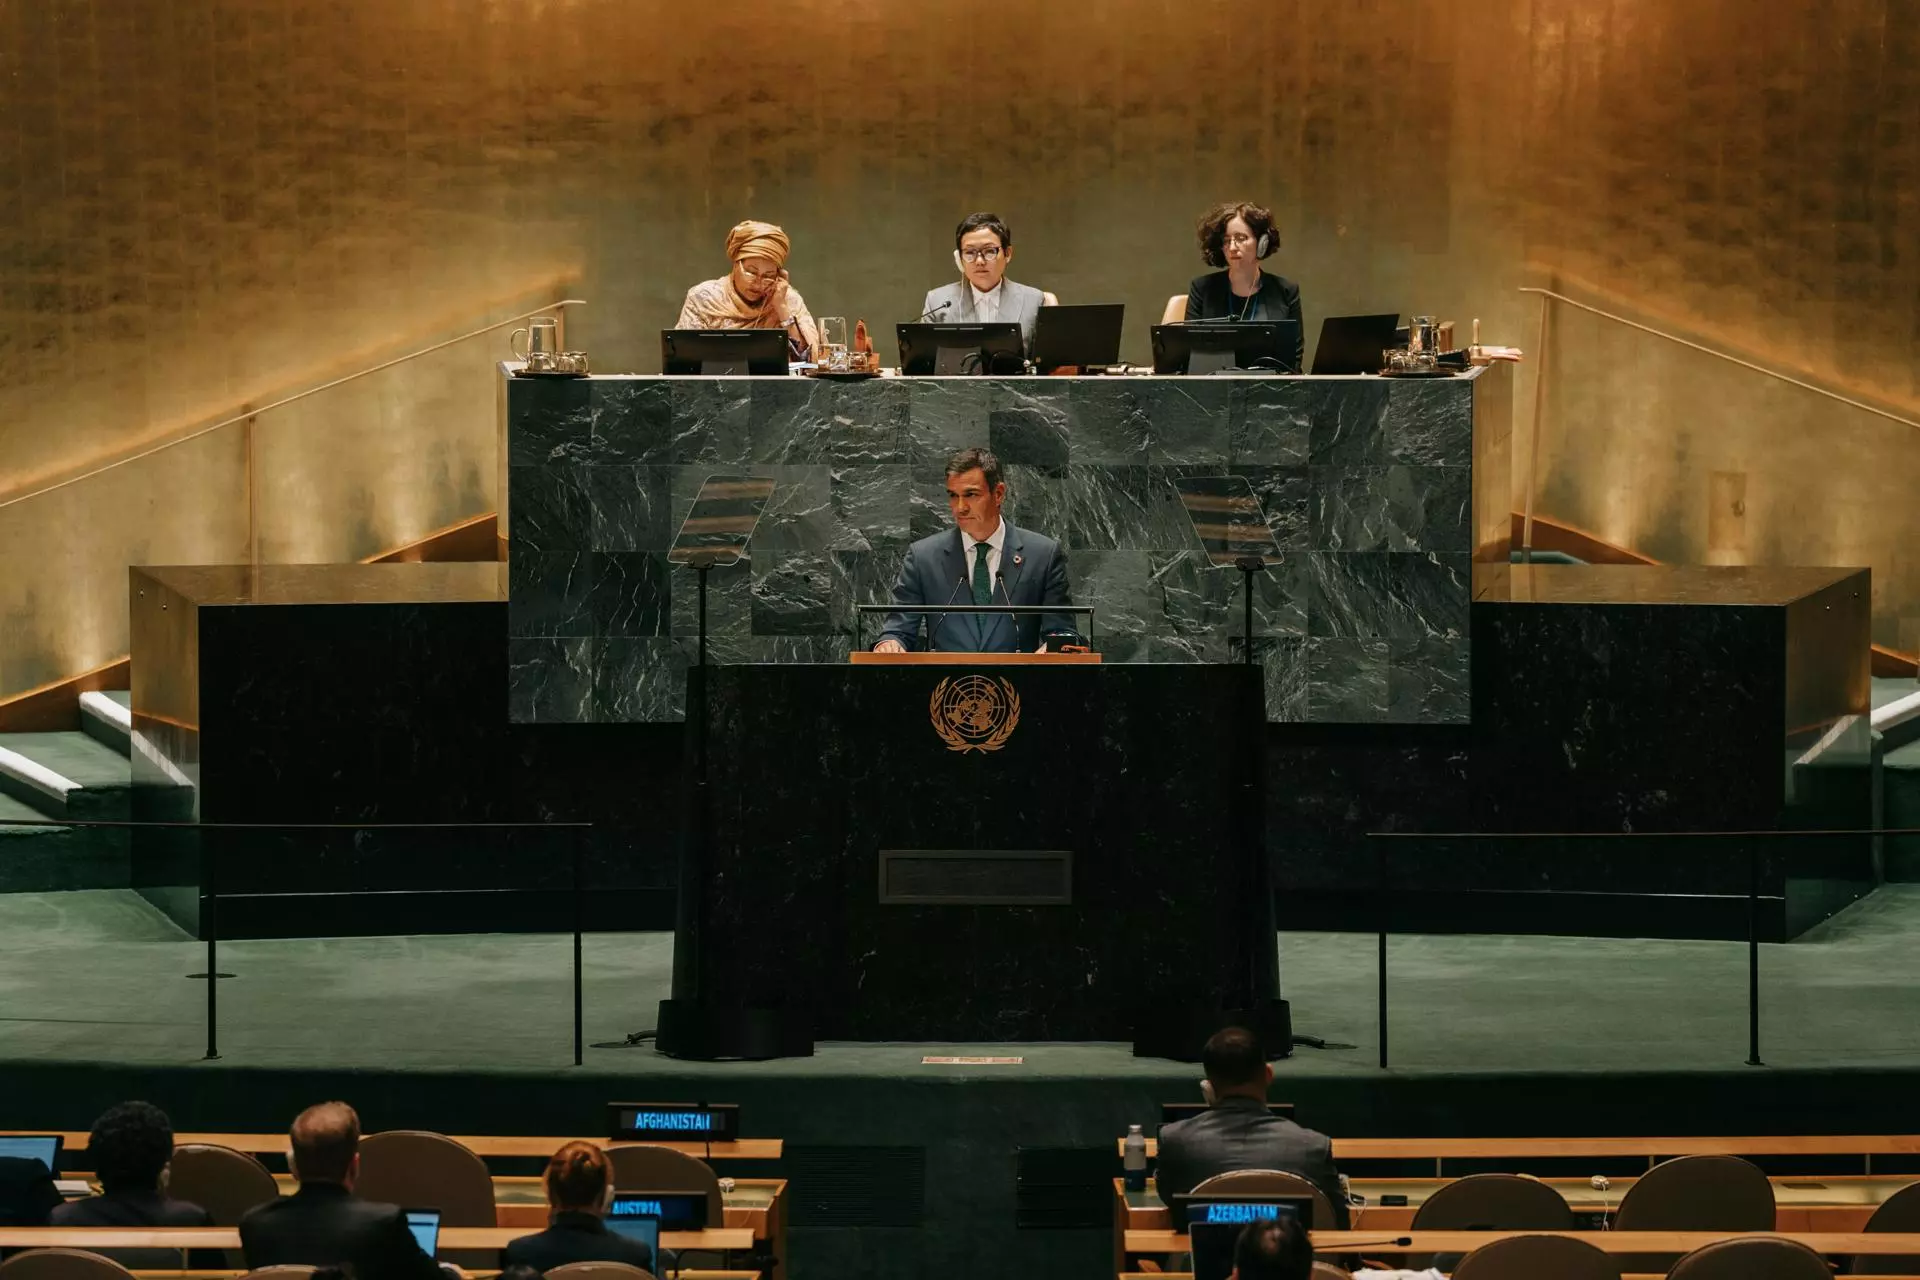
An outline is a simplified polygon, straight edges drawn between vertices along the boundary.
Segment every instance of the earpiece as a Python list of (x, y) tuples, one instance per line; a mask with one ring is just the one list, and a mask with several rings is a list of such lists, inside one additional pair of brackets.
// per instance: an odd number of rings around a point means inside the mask
[(953, 253), (953, 260), (955, 266), (964, 276), (965, 272), (960, 251), (957, 248)]

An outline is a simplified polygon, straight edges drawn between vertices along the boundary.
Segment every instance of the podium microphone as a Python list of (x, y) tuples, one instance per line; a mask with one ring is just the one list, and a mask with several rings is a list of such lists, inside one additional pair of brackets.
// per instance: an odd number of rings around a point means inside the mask
[[(927, 647), (929, 652), (934, 651), (935, 647), (932, 641), (933, 634), (946, 615), (942, 613), (933, 616), (936, 620), (928, 621), (929, 614), (921, 613), (923, 625), (927, 626)], [(968, 586), (968, 578), (964, 574), (959, 576), (954, 587), (943, 607), (951, 606), (959, 592)]]

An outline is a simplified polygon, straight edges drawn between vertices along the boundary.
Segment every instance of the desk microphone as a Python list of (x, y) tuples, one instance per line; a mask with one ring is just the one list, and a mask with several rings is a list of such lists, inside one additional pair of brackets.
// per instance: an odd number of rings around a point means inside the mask
[[(927, 628), (927, 641), (928, 651), (934, 651), (933, 634), (939, 624), (946, 617), (944, 613), (933, 615), (935, 620), (928, 621), (929, 615), (923, 612), (921, 616), (923, 623)], [(963, 574), (958, 577), (955, 585), (943, 607), (951, 606), (960, 591), (968, 586), (968, 578)]]
[(923, 313), (917, 323), (927, 322), (940, 313), (946, 310), (952, 305), (951, 301), (946, 301)]
[[(1011, 599), (1011, 592), (1006, 580), (1004, 569), (998, 569), (995, 574), (995, 590), (1004, 595), (1005, 601), (1010, 609), (1014, 607), (1014, 603)], [(1015, 628), (1015, 651), (1017, 652), (1020, 641), (1018, 632), (1019, 622), (1019, 615), (1010, 612), (1008, 616)]]
[(1338, 1244), (1329, 1244), (1325, 1246), (1326, 1252), (1342, 1252), (1370, 1248), (1397, 1247), (1410, 1247), (1413, 1242), (1411, 1236), (1401, 1236), (1391, 1239), (1368, 1242), (1345, 1242)]

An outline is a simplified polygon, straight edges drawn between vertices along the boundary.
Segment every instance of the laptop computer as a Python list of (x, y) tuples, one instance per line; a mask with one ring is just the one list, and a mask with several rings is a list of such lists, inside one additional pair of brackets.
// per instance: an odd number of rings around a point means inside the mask
[(1326, 317), (1323, 322), (1311, 369), (1313, 375), (1378, 374), (1384, 364), (1383, 351), (1397, 345), (1395, 337), (1399, 316), (1393, 314)]
[(1001, 374), (1016, 375), (1024, 373), (1024, 343), (1018, 322), (996, 322), (975, 324), (941, 324), (909, 323), (897, 325), (901, 373), (908, 375), (941, 375)]
[(1227, 1280), (1234, 1267), (1234, 1254), (1240, 1234), (1252, 1224), (1276, 1219), (1284, 1215), (1296, 1218), (1304, 1229), (1311, 1230), (1312, 1204), (1310, 1197), (1281, 1195), (1187, 1195), (1174, 1197), (1186, 1210), (1194, 1280)]
[(1151, 330), (1155, 373), (1161, 375), (1218, 373), (1239, 370), (1275, 373), (1298, 372), (1289, 367), (1298, 343), (1299, 326), (1297, 320), (1244, 322), (1214, 321), (1154, 325)]
[(56, 1172), (64, 1140), (63, 1134), (33, 1135), (0, 1136), (0, 1157), (8, 1157), (38, 1160), (45, 1164), (50, 1174)]
[(1125, 308), (1123, 304), (1048, 305), (1039, 309), (1036, 317), (1032, 356), (1041, 373), (1048, 373), (1062, 367), (1108, 366), (1118, 362)]
[(776, 329), (708, 330), (670, 330), (661, 332), (663, 372), (670, 375), (737, 376), (785, 376), (788, 371), (789, 348), (785, 331)]
[(430, 1258), (436, 1256), (441, 1220), (441, 1211), (434, 1208), (407, 1208), (403, 1210), (408, 1229), (424, 1253)]
[(609, 1231), (625, 1238), (642, 1242), (650, 1249), (657, 1265), (659, 1258), (659, 1239), (661, 1231), (661, 1218), (656, 1215), (639, 1212), (648, 1197), (616, 1195), (605, 1220)]

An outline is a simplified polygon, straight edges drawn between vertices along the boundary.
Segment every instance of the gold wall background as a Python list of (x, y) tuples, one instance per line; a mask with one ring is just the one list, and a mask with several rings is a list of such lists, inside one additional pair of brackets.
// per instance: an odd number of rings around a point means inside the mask
[[(797, 244), (791, 271), (816, 314), (864, 316), (884, 334), (949, 276), (952, 224), (973, 208), (998, 209), (1016, 228), (1015, 276), (1074, 301), (1125, 301), (1128, 353), (1142, 358), (1159, 308), (1200, 269), (1190, 227), (1207, 202), (1246, 195), (1272, 203), (1286, 242), (1273, 266), (1301, 282), (1310, 333), (1324, 315), (1389, 307), (1484, 319), (1489, 340), (1535, 345), (1537, 305), (1518, 285), (1550, 286), (1915, 416), (1920, 296), (1920, 2), (1842, 0), (1756, 12), (1727, 0), (1509, 0), (1477, 6), (1273, 3), (810, 0), (695, 6), (628, 0), (0, 0), (0, 502), (237, 409), (570, 292), (591, 302), (569, 325), (601, 370), (650, 369), (686, 285), (719, 272), (725, 228), (748, 214), (783, 222)], [(1551, 336), (1538, 468), (1541, 512), (1665, 559), (1872, 564), (1879, 640), (1920, 642), (1912, 492), (1920, 473), (1914, 430), (1562, 309)], [(260, 420), (254, 536), (268, 561), (357, 559), (493, 506), (493, 372), (505, 342), (485, 338)], [(126, 651), (126, 564), (235, 560), (249, 554), (242, 435), (232, 428), (53, 493), (0, 506), (0, 697), (107, 661)], [(1525, 483), (1536, 349), (1516, 392), (1516, 485)]]

